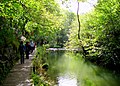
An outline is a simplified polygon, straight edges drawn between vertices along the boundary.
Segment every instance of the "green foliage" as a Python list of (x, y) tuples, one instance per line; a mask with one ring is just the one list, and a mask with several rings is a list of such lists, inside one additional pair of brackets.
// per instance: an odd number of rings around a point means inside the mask
[[(41, 42), (43, 39), (43, 43), (51, 43), (56, 41), (55, 36), (58, 31), (59, 31), (63, 20), (64, 20), (62, 16), (64, 15), (62, 14), (58, 4), (53, 0), (48, 0), (50, 1), (44, 0), (0, 0), (0, 39), (0, 55), (2, 55), (2, 60), (4, 59), (6, 62), (7, 60), (11, 54), (9, 53), (6, 54), (5, 52), (6, 48), (11, 47), (12, 53), (13, 51), (16, 56), (18, 52), (17, 52), (20, 39), (20, 38), (22, 35), (26, 37), (28, 41), (31, 38), (37, 42)], [(14, 64), (10, 61), (14, 61), (15, 60), (17, 56), (16, 57), (12, 57), (12, 59), (13, 60), (9, 61), (12, 65)], [(44, 46), (47, 48), (49, 47), (49, 44), (48, 44)], [(2, 70), (0, 70), (0, 73), (3, 74)], [(6, 57), (3, 56), (7, 55), (6, 56)], [(1, 62), (1, 58), (0, 60)], [(0, 80), (2, 80), (1, 78)], [(7, 69), (7, 66), (6, 67)]]
[(84, 85), (82, 86), (96, 86), (93, 81), (87, 78), (86, 78), (82, 81), (84, 81)]
[(71, 31), (68, 31), (72, 28), (71, 24), (72, 26), (72, 23), (75, 19), (75, 14), (67, 11), (65, 12), (66, 16), (65, 15), (64, 20), (62, 24), (61, 28), (56, 34), (57, 37), (56, 40), (57, 43), (55, 43), (59, 46), (63, 47), (64, 45), (68, 40), (69, 32)]
[(37, 48), (37, 52), (36, 56), (33, 60), (33, 65), (35, 68), (35, 72), (36, 73), (32, 74), (32, 78), (35, 86), (52, 86), (54, 83), (55, 85), (54, 80), (52, 80), (49, 76), (48, 74), (47, 76), (47, 69), (44, 69), (43, 66), (45, 67), (47, 65), (48, 67), (47, 59), (47, 55), (48, 53), (46, 51), (46, 46), (42, 46), (44, 47), (39, 47)]
[[(45, 49), (54, 46), (59, 47), (59, 46), (63, 47), (65, 43), (68, 48), (79, 48), (80, 42), (77, 37), (78, 25), (76, 18), (74, 14), (67, 11), (63, 12), (60, 8), (58, 4), (53, 0), (48, 0), (50, 1), (44, 0), (1, 0), (0, 3), (0, 39), (0, 49), (1, 47), (0, 53), (3, 57), (1, 58), (5, 60), (12, 54), (7, 53), (7, 55), (5, 58), (6, 52), (5, 54), (6, 48), (12, 47), (11, 48), (16, 56), (17, 53), (17, 49), (19, 44), (19, 40), (22, 35), (26, 37), (28, 41), (31, 37), (33, 39), (37, 42), (41, 42), (39, 43), (45, 48), (41, 48), (44, 50), (40, 50), (40, 58), (45, 55)], [(119, 71), (120, 63), (120, 34), (119, 35), (120, 29), (120, 15), (120, 8), (119, 10), (120, 5), (118, 0), (107, 0), (109, 1), (103, 0), (99, 0), (97, 5), (92, 13), (81, 16), (80, 15), (81, 21), (81, 38), (83, 45), (88, 53), (87, 57), (86, 58), (102, 66), (117, 70)], [(15, 57), (11, 58), (15, 60), (17, 58)], [(12, 63), (10, 60), (9, 63), (10, 61), (12, 65)], [(36, 65), (40, 66), (39, 64)]]
[[(119, 60), (120, 55), (119, 52), (120, 48), (119, 43), (120, 43), (119, 38), (120, 37), (119, 32), (120, 31), (119, 26), (120, 26), (119, 21), (120, 23), (119, 17), (120, 19), (119, 12), (119, 2), (117, 0), (111, 1), (111, 0), (109, 1), (100, 1), (100, 4), (98, 4), (98, 8), (96, 9), (99, 13), (100, 11), (101, 16), (100, 18), (104, 18), (104, 21), (102, 20), (101, 19), (99, 20), (103, 22), (104, 23), (100, 26), (102, 27), (102, 30), (101, 34), (98, 39), (98, 44), (102, 49), (103, 50), (99, 50), (100, 54), (99, 56), (102, 61), (103, 62), (105, 63), (102, 65), (104, 65), (110, 68), (110, 69), (114, 69), (119, 71), (119, 69), (114, 68), (117, 67), (120, 65), (120, 58)], [(104, 5), (104, 9), (103, 7)], [(102, 15), (101, 13), (102, 11)]]
[[(119, 25), (120, 27), (119, 21), (120, 23), (119, 1), (117, 0), (110, 0), (106, 1), (102, 0), (99, 0), (97, 6), (96, 5), (95, 10), (88, 14), (80, 16), (81, 20), (81, 38), (83, 45), (84, 46), (86, 51), (88, 52), (86, 56), (87, 56), (86, 58), (94, 62), (95, 63), (113, 70), (115, 70), (119, 71), (120, 59), (120, 53), (119, 55), (120, 47), (120, 40), (119, 42), (120, 37), (119, 32), (120, 30)], [(71, 30), (70, 30), (69, 43), (68, 41), (67, 45), (72, 45), (73, 48), (79, 47), (79, 42), (77, 38), (77, 30), (78, 26), (76, 22), (74, 22)]]
[(43, 77), (40, 77), (40, 76), (36, 74), (32, 74), (32, 78), (34, 82), (34, 85), (37, 86), (49, 86), (49, 84), (44, 81)]

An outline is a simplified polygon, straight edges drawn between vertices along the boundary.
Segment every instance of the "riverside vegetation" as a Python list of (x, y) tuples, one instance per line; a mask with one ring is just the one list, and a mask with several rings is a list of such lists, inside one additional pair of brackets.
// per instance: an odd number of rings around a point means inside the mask
[[(119, 35), (120, 27), (120, 8), (119, 10), (120, 5), (118, 0), (98, 0), (97, 4), (94, 6), (94, 10), (90, 12), (83, 15), (79, 14), (80, 22), (80, 32), (79, 34), (81, 39), (79, 41), (78, 36), (78, 31), (79, 27), (76, 14), (66, 10), (61, 9), (58, 3), (54, 0), (48, 0), (50, 1), (44, 0), (1, 0), (0, 3), (0, 39), (0, 83), (3, 83), (2, 82), (10, 70), (14, 65), (19, 58), (18, 51), (18, 47), (20, 39), (21, 36), (25, 36), (27, 40), (33, 39), (38, 45), (42, 46), (44, 45), (48, 47), (65, 47), (71, 49), (78, 49), (78, 51), (82, 47), (86, 53), (82, 56), (86, 58), (83, 58), (97, 65), (110, 70), (114, 73), (118, 73), (119, 75), (120, 69), (120, 33)], [(63, 3), (66, 4), (68, 0), (63, 0)], [(85, 0), (78, 0), (78, 2), (83, 1)], [(79, 54), (83, 52), (78, 52)]]

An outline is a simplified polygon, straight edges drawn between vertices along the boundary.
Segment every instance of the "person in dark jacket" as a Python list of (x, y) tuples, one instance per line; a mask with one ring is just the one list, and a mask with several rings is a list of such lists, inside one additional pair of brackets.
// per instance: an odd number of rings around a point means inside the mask
[(26, 50), (26, 59), (30, 59), (29, 58), (30, 46), (29, 42), (26, 42), (26, 46), (25, 44)]
[(23, 41), (21, 41), (19, 47), (20, 56), (21, 64), (25, 63), (24, 62), (24, 56), (25, 46), (23, 45)]

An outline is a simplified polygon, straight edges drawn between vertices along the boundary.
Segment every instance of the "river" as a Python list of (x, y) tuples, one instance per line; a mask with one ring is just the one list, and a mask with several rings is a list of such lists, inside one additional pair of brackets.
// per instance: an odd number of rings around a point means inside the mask
[(64, 52), (66, 51), (47, 51), (49, 52), (47, 56), (47, 61), (49, 65), (48, 73), (49, 75), (52, 79), (56, 79), (58, 83), (58, 86), (120, 86), (120, 77), (109, 71), (105, 69), (95, 65), (89, 62), (86, 62), (82, 57), (80, 54), (78, 54), (68, 51)]

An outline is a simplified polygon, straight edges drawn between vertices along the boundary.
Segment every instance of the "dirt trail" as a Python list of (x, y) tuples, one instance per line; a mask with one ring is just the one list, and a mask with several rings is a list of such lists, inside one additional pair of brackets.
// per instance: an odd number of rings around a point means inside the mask
[(3, 85), (1, 86), (34, 86), (31, 79), (30, 80), (32, 69), (32, 60), (35, 54), (35, 53), (34, 51), (31, 55), (30, 53), (30, 58), (29, 59), (25, 59), (25, 63), (24, 64), (20, 64), (20, 61), (15, 65), (8, 75), (3, 83)]

